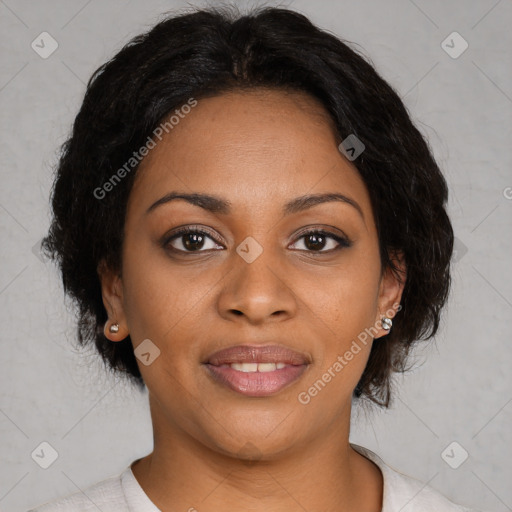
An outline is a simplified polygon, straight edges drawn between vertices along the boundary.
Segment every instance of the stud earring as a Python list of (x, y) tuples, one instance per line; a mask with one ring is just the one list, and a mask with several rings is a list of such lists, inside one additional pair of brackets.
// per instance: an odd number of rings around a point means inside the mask
[(109, 332), (112, 334), (115, 334), (119, 332), (119, 324), (115, 323), (116, 324), (112, 324), (109, 328)]
[(383, 318), (382, 316), (381, 322), (382, 328), (388, 331), (391, 329), (393, 323), (391, 318), (384, 316)]

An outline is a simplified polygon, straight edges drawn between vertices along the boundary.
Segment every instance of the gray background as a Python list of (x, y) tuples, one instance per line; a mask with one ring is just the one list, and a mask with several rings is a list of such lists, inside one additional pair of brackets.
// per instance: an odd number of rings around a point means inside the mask
[[(511, 128), (512, 98), (512, 0), (451, 1), (437, 0), (350, 1), (346, 0), (315, 2), (297, 0), (280, 3), (306, 13), (315, 23), (360, 46), (381, 73), (401, 94), (412, 116), (429, 140), (449, 183), (451, 194), (449, 208), (458, 240), (453, 291), (439, 336), (416, 352), (417, 368), (398, 382), (399, 390), (391, 410), (367, 414), (358, 409), (354, 417), (351, 440), (376, 451), (388, 464), (428, 483), (455, 501), (495, 512), (512, 510), (511, 429), (512, 410), (510, 324), (512, 319), (511, 232), (512, 217)], [(133, 36), (150, 27), (164, 11), (189, 5), (181, 1), (62, 0), (40, 1), (0, 0), (0, 45), (1, 164), (0, 223), (1, 233), (0, 306), (2, 322), (0, 372), (0, 510), (16, 512), (78, 490), (121, 471), (134, 459), (152, 451), (152, 439), (147, 397), (105, 373), (92, 350), (82, 354), (73, 344), (75, 334), (72, 310), (66, 305), (55, 268), (39, 259), (38, 244), (48, 225), (48, 197), (58, 146), (65, 140), (91, 73)], [(43, 60), (30, 46), (43, 30), (49, 32), (60, 46), (51, 56)], [(58, 459), (47, 469), (42, 469), (30, 455), (45, 440), (58, 451)], [(457, 59), (449, 56), (440, 43), (455, 30), (470, 44)], [(448, 459), (454, 465), (466, 449), (470, 457), (455, 470), (440, 455), (455, 440), (458, 444)], [(461, 41), (447, 39), (452, 52), (461, 49)]]

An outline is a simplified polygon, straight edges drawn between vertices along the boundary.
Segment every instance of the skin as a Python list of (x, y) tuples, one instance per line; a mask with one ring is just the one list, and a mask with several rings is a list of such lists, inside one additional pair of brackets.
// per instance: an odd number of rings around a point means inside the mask
[[(380, 327), (379, 319), (399, 302), (404, 286), (390, 271), (382, 272), (376, 228), (368, 192), (354, 165), (341, 154), (328, 115), (318, 102), (305, 94), (266, 90), (227, 93), (202, 100), (150, 153), (141, 164), (127, 207), (121, 273), (104, 268), (100, 271), (104, 303), (110, 317), (104, 332), (114, 343), (130, 335), (134, 349), (147, 338), (159, 348), (161, 354), (148, 366), (137, 361), (148, 389), (154, 436), (154, 451), (131, 466), (135, 476), (150, 499), (162, 510), (195, 510), (203, 512), (231, 510), (271, 511), (381, 511), (383, 480), (378, 467), (349, 446), (349, 433), (352, 393), (366, 365), (373, 339), (305, 406), (297, 397), (323, 375), (366, 327), (379, 326), (376, 339), (388, 333)], [(215, 351), (243, 343), (284, 345), (308, 356), (311, 362), (300, 379), (270, 397), (246, 397), (214, 381), (200, 363)], [(171, 191), (212, 194), (231, 202), (231, 213), (212, 213), (181, 199), (165, 203), (146, 213), (154, 202)], [(300, 212), (283, 215), (284, 204), (302, 195), (337, 192), (353, 199), (362, 211), (342, 201), (323, 202)], [(205, 227), (212, 235), (199, 251), (184, 253), (187, 236), (176, 238), (163, 248), (161, 240), (182, 225)], [(349, 238), (353, 245), (332, 250), (340, 245), (331, 237), (312, 249), (311, 238), (300, 236), (305, 228), (318, 228)], [(249, 264), (235, 250), (250, 235), (263, 249), (262, 255)], [(116, 335), (107, 331), (113, 321), (121, 327)]]

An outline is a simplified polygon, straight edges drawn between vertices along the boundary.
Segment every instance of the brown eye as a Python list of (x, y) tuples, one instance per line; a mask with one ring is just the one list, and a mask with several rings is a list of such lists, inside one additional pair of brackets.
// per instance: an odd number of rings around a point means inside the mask
[(206, 238), (205, 236), (199, 233), (192, 233), (186, 234), (181, 236), (182, 245), (184, 246), (186, 250), (195, 251), (193, 250), (198, 250), (202, 248), (205, 242)]
[[(311, 252), (324, 253), (352, 246), (351, 242), (347, 239), (325, 231), (314, 230), (304, 233), (302, 233), (298, 240), (302, 241), (303, 247), (295, 247), (295, 249)], [(298, 243), (296, 241), (294, 245)]]
[(314, 251), (323, 249), (325, 246), (328, 238), (321, 234), (310, 234), (305, 236), (304, 237), (304, 243), (306, 247), (310, 250), (314, 250)]
[(203, 230), (188, 228), (183, 228), (165, 239), (163, 244), (165, 248), (180, 252), (204, 252), (208, 250), (223, 248), (213, 238), (210, 234)]

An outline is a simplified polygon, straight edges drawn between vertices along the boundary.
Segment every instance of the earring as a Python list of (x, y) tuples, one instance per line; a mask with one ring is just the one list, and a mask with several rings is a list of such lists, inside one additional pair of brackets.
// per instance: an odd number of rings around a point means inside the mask
[(113, 334), (115, 334), (119, 332), (119, 324), (115, 323), (116, 324), (112, 324), (109, 328), (109, 332)]
[(393, 323), (391, 318), (384, 316), (383, 318), (382, 316), (381, 322), (382, 328), (388, 331), (391, 329)]

